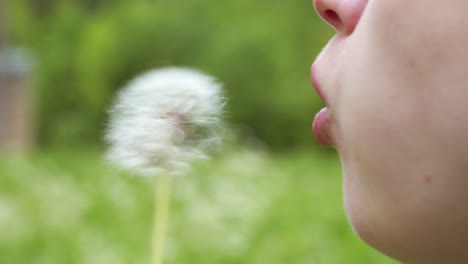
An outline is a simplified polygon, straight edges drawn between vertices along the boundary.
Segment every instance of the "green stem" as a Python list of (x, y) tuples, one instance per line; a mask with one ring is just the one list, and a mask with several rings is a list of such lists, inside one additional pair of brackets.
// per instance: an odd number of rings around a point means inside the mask
[(155, 214), (154, 219), (153, 242), (152, 248), (153, 250), (153, 264), (163, 264), (165, 239), (166, 239), (167, 224), (169, 217), (171, 195), (172, 183), (172, 176), (159, 176), (157, 180), (155, 196)]

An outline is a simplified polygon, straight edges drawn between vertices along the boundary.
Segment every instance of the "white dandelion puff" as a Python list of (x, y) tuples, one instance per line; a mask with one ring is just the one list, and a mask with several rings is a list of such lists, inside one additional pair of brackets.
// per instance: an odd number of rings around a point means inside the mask
[(221, 139), (221, 120), (222, 110), (225, 101), (221, 89), (221, 85), (214, 78), (192, 69), (180, 68), (168, 68), (148, 72), (132, 81), (118, 94), (115, 104), (111, 109), (109, 126), (106, 136), (106, 140), (109, 144), (108, 159), (121, 167), (142, 175), (153, 176), (162, 175), (157, 183), (153, 237), (153, 251), (152, 264), (163, 264), (165, 234), (168, 222), (171, 191), (171, 179), (173, 175), (182, 174), (188, 168), (193, 160), (207, 158), (205, 151), (210, 147), (218, 145)]
[(123, 168), (139, 174), (152, 176), (161, 174), (170, 175), (181, 174), (187, 169), (192, 161), (199, 159), (207, 158), (206, 150), (221, 143), (221, 120), (222, 110), (225, 101), (222, 93), (221, 86), (214, 78), (194, 70), (185, 68), (166, 68), (148, 72), (133, 80), (118, 94), (116, 102), (110, 111), (110, 122), (106, 137), (109, 146), (108, 159)]

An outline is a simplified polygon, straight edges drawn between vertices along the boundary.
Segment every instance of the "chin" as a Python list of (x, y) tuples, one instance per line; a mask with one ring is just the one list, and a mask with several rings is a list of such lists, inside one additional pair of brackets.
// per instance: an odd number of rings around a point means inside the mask
[[(344, 170), (344, 205), (347, 217), (352, 228), (358, 237), (370, 246), (390, 257), (401, 262), (410, 264), (468, 263), (468, 217), (464, 212), (465, 205), (464, 201), (457, 205), (453, 200), (445, 201), (447, 194), (441, 196), (433, 191), (422, 203), (418, 203), (403, 191), (404, 187), (400, 187), (401, 192), (397, 192), (393, 195), (387, 190), (377, 189), (373, 184), (363, 187), (364, 183), (358, 180), (370, 175), (362, 175)], [(417, 186), (410, 185), (412, 192), (417, 192)]]
[[(361, 206), (354, 205), (350, 199), (345, 198), (345, 206), (347, 217), (352, 228), (355, 234), (363, 241), (368, 245), (380, 252), (394, 259), (399, 261), (403, 261), (402, 256), (399, 255), (400, 252), (399, 249), (392, 246), (388, 236), (385, 235), (386, 232), (381, 229), (385, 229), (380, 225), (378, 221), (372, 217), (370, 210), (369, 210), (361, 205)], [(401, 244), (397, 246), (405, 246)]]
[(390, 257), (397, 260), (401, 261), (405, 258), (401, 254), (402, 250), (405, 246), (404, 243), (394, 243), (396, 234), (392, 232), (396, 225), (400, 225), (400, 224), (396, 217), (392, 220), (382, 218), (382, 213), (376, 205), (377, 201), (368, 195), (368, 193), (358, 188), (359, 185), (354, 180), (355, 176), (348, 173), (344, 175), (344, 206), (347, 218), (354, 232), (360, 239), (373, 248)]

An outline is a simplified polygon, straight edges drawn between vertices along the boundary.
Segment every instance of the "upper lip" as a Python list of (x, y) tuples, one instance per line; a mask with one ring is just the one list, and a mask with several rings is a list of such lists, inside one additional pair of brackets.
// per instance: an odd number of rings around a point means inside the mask
[(317, 65), (315, 64), (313, 64), (311, 68), (311, 82), (318, 95), (327, 106), (329, 106), (327, 98), (324, 92), (319, 79), (317, 71)]

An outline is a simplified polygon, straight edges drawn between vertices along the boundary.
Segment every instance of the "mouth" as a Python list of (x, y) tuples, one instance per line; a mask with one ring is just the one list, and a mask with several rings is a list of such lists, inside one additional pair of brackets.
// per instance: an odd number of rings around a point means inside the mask
[(326, 98), (319, 81), (315, 65), (312, 65), (311, 72), (311, 80), (312, 84), (316, 91), (319, 96), (326, 105), (327, 106), (322, 109), (316, 114), (312, 125), (312, 129), (316, 140), (320, 145), (329, 146), (333, 146), (333, 140), (331, 136), (331, 118), (327, 98)]

